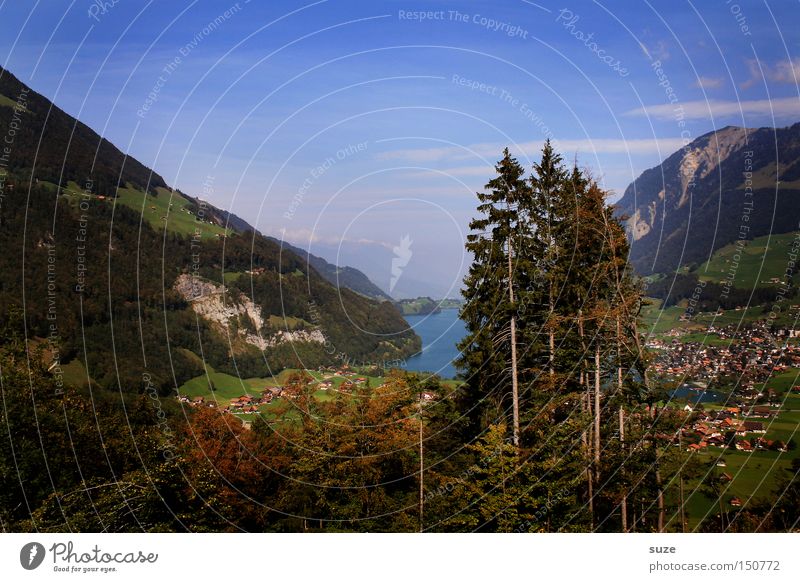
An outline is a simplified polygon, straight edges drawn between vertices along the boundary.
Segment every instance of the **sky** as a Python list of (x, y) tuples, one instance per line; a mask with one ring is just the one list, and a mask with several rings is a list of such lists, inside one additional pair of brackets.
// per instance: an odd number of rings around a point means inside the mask
[(587, 168), (616, 201), (632, 180), (696, 137), (727, 125), (784, 127), (800, 120), (800, 3), (793, 1), (532, 2), (527, 0), (430, 2), (321, 0), (314, 2), (223, 0), (183, 2), (118, 0), (42, 0), (0, 3), (0, 63), (20, 79), (164, 177), (169, 184), (237, 214), (264, 232), (343, 264), (359, 267), (394, 296), (456, 296), (469, 261), (462, 249), (476, 205), (476, 193), (493, 175), (493, 166), (506, 145), (528, 170), (550, 137), (566, 161)]

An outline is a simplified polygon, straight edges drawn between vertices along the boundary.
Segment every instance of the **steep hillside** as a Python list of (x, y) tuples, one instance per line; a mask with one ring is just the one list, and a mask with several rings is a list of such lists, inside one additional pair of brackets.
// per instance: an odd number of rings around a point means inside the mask
[[(0, 222), (0, 310), (7, 314), (24, 309), (27, 334), (43, 347), (42, 354), (59, 382), (72, 361), (98, 385), (138, 393), (152, 384), (163, 393), (204, 372), (203, 359), (220, 371), (241, 377), (270, 375), (288, 367), (314, 367), (343, 360), (380, 364), (418, 352), (421, 343), (392, 303), (373, 301), (350, 290), (333, 286), (302, 258), (258, 234), (237, 231), (245, 222), (169, 187), (151, 170), (123, 153), (2, 70), (0, 88), (0, 134), (14, 130), (16, 140), (2, 163)], [(36, 156), (39, 135), (45, 136)]]
[(748, 239), (771, 233), (778, 234), (798, 230), (800, 219), (800, 123), (787, 128), (748, 129), (730, 126), (701, 136), (665, 160), (660, 166), (647, 170), (630, 185), (617, 205), (619, 213), (629, 216), (627, 226), (632, 239), (631, 260), (641, 274), (673, 272), (681, 266), (695, 266), (708, 260), (714, 251), (741, 238)]
[(0, 132), (12, 140), (5, 167), (9, 173), (65, 186), (70, 180), (95, 194), (112, 195), (117, 184), (129, 184), (141, 190), (151, 190), (167, 186), (162, 177), (133, 158), (128, 158), (116, 147), (87, 126), (64, 112), (43, 96), (30, 89), (5, 69), (0, 68)]

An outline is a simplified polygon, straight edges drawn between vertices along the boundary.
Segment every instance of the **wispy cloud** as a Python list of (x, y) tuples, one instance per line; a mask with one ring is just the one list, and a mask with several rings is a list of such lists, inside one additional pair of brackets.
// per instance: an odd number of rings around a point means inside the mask
[(695, 87), (706, 90), (719, 88), (723, 85), (724, 79), (721, 77), (711, 77), (701, 76), (695, 81), (694, 85)]
[(678, 105), (668, 104), (662, 104), (642, 107), (628, 111), (625, 115), (634, 116), (650, 116), (662, 119), (674, 119), (678, 110), (687, 119), (708, 119), (712, 117), (746, 116), (779, 117), (783, 118), (800, 115), (800, 100), (796, 97), (786, 98), (738, 101), (728, 100), (701, 100), (685, 102)]
[(410, 174), (411, 177), (421, 177), (430, 178), (433, 174), (450, 176), (455, 177), (463, 177), (484, 176), (491, 175), (494, 171), (492, 164), (482, 164), (484, 165), (465, 166), (446, 168), (439, 168), (432, 170), (417, 171)]
[(670, 59), (671, 55), (666, 42), (662, 40), (659, 40), (649, 45), (642, 41), (638, 42), (642, 51), (648, 59), (665, 61)]
[(276, 238), (290, 243), (304, 249), (309, 245), (315, 243), (320, 243), (328, 245), (353, 244), (379, 246), (391, 250), (394, 245), (390, 243), (366, 238), (350, 238), (327, 235), (304, 228), (296, 229), (268, 229), (268, 234)]
[[(568, 157), (576, 153), (593, 155), (598, 154), (624, 154), (637, 155), (669, 152), (679, 149), (683, 144), (680, 138), (648, 139), (600, 138), (596, 139), (580, 139), (552, 140), (553, 145), (563, 156)], [(419, 148), (413, 149), (399, 149), (378, 154), (379, 159), (412, 163), (434, 163), (438, 162), (482, 158), (492, 163), (507, 144), (495, 143), (480, 143), (462, 147)], [(543, 145), (542, 141), (516, 143), (512, 149), (527, 156), (536, 157)], [(458, 176), (479, 175), (486, 172), (486, 166), (461, 166), (442, 171)]]
[(775, 83), (797, 84), (800, 79), (800, 57), (794, 57), (796, 58), (779, 61), (773, 66), (763, 61), (759, 61), (755, 59), (750, 59), (746, 61), (750, 74), (750, 78), (740, 85), (742, 89), (746, 89), (765, 79)]

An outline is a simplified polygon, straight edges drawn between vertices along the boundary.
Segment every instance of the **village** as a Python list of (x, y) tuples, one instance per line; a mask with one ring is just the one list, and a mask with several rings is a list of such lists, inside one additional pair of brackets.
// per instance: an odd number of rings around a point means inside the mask
[[(281, 399), (289, 401), (296, 400), (301, 394), (305, 385), (319, 394), (351, 394), (356, 388), (367, 387), (378, 389), (384, 386), (383, 379), (364, 375), (366, 371), (351, 368), (347, 363), (339, 366), (321, 366), (314, 372), (304, 370), (297, 373), (304, 377), (304, 382), (288, 382), (284, 385), (266, 385), (255, 394), (244, 394), (231, 398), (226, 402), (217, 398), (213, 391), (208, 395), (200, 395), (192, 397), (183, 394), (178, 397), (179, 401), (190, 406), (217, 408), (224, 414), (249, 415), (258, 414), (264, 411), (262, 407)], [(420, 396), (425, 403), (435, 400), (435, 394), (425, 391)]]
[[(793, 383), (792, 373), (800, 367), (800, 348), (791, 330), (771, 331), (765, 322), (757, 322), (745, 328), (733, 325), (718, 327), (711, 326), (702, 334), (680, 329), (672, 329), (663, 337), (653, 337), (646, 343), (655, 355), (652, 369), (661, 380), (678, 387), (670, 392), (673, 402), (687, 403), (681, 409), (688, 415), (686, 424), (681, 430), (681, 442), (690, 451), (701, 451), (708, 448), (733, 449), (747, 453), (762, 451), (786, 452), (795, 446), (794, 441), (765, 437), (779, 415), (786, 410), (787, 395), (800, 393), (800, 384)], [(785, 393), (770, 385), (772, 379), (782, 374), (791, 378)]]
[[(777, 409), (764, 406), (757, 406), (748, 411), (745, 418), (740, 407), (729, 407), (719, 411), (701, 412), (692, 411), (687, 403), (685, 410), (693, 412), (691, 425), (683, 428), (681, 432), (685, 442), (689, 442), (687, 449), (691, 451), (699, 451), (708, 447), (731, 448), (745, 452), (752, 452), (758, 450), (766, 450), (788, 452), (788, 444), (778, 439), (772, 440), (764, 438), (769, 421), (777, 415)], [(760, 420), (751, 420), (755, 418), (765, 419), (767, 422)]]
[(673, 329), (662, 337), (651, 337), (646, 344), (656, 355), (652, 368), (655, 374), (660, 377), (690, 379), (695, 383), (709, 384), (723, 377), (736, 377), (744, 387), (766, 380), (772, 374), (779, 373), (793, 367), (800, 367), (800, 344), (788, 339), (794, 339), (793, 330), (779, 330), (774, 335), (769, 329), (765, 322), (757, 322), (746, 328), (730, 325), (718, 328), (712, 325), (702, 333), (691, 333), (679, 328)]

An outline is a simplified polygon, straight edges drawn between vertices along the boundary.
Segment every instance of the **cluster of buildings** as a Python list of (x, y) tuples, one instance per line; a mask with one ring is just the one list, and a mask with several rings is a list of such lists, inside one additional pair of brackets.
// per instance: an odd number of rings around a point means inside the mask
[[(223, 413), (230, 413), (253, 414), (259, 412), (259, 407), (269, 403), (285, 394), (283, 387), (279, 386), (265, 388), (259, 396), (254, 396), (247, 394), (231, 399), (228, 405), (221, 408)], [(203, 406), (213, 408), (220, 408), (219, 401), (215, 399), (208, 399), (203, 396), (198, 396), (191, 398), (181, 395), (178, 401), (195, 407), (199, 407)]]
[[(700, 451), (709, 447), (728, 448), (734, 447), (738, 450), (748, 452), (759, 450), (771, 450), (785, 452), (789, 449), (786, 442), (778, 440), (771, 440), (764, 437), (771, 419), (780, 412), (772, 406), (751, 406), (747, 407), (733, 406), (713, 411), (692, 411), (688, 404), (684, 410), (692, 413), (692, 422), (681, 430), (683, 442), (688, 443), (687, 451)], [(766, 420), (753, 420), (757, 418)]]
[[(700, 451), (709, 447), (732, 448), (746, 452), (762, 450), (787, 451), (790, 445), (780, 440), (772, 440), (765, 437), (772, 419), (779, 414), (784, 396), (765, 385), (770, 378), (792, 368), (800, 368), (800, 345), (791, 339), (797, 336), (790, 330), (773, 331), (762, 321), (746, 327), (731, 325), (716, 327), (712, 326), (703, 331), (711, 341), (687, 330), (674, 329), (664, 336), (649, 338), (648, 345), (656, 354), (653, 364), (653, 371), (662, 378), (681, 381), (689, 402), (683, 410), (689, 414), (690, 421), (681, 431), (682, 442), (689, 451)], [(725, 400), (719, 403), (725, 408), (706, 411), (692, 402), (694, 389), (698, 389), (698, 401), (703, 392), (714, 393)], [(800, 390), (800, 386), (794, 386), (792, 390)]]
[[(223, 406), (221, 402), (212, 396), (198, 396), (191, 398), (184, 395), (179, 396), (179, 401), (190, 406), (218, 408), (224, 413), (247, 414), (258, 414), (262, 406), (270, 403), (274, 400), (280, 398), (291, 400), (299, 396), (302, 383), (290, 383), (286, 386), (270, 386), (263, 389), (259, 395), (244, 394), (231, 399), (227, 405)], [(317, 371), (321, 378), (315, 379), (308, 376), (308, 385), (314, 389), (324, 391), (333, 390), (345, 394), (350, 394), (358, 387), (369, 386), (369, 378), (361, 375), (346, 364), (336, 367), (320, 367)], [(433, 402), (436, 398), (436, 393), (426, 391), (419, 396), (424, 403)]]
[[(295, 399), (299, 392), (291, 387), (277, 386), (271, 386), (263, 389), (259, 395), (255, 396), (248, 394), (236, 397), (230, 400), (229, 404), (223, 407), (217, 399), (198, 396), (191, 398), (185, 395), (179, 396), (179, 401), (194, 407), (204, 406), (212, 408), (220, 408), (223, 413), (250, 414), (257, 414), (261, 406), (268, 404), (277, 398)], [(310, 385), (317, 389), (325, 391), (336, 388), (333, 378), (344, 378), (337, 390), (344, 393), (349, 393), (357, 386), (368, 385), (369, 381), (368, 377), (360, 376), (350, 369), (347, 365), (337, 368), (320, 368), (319, 372), (323, 374), (322, 380), (311, 380)]]
[(647, 342), (647, 346), (655, 351), (656, 357), (653, 363), (653, 371), (663, 378), (678, 378), (698, 383), (708, 384), (722, 377), (735, 377), (739, 386), (748, 387), (793, 367), (800, 367), (800, 344), (787, 341), (791, 336), (790, 332), (783, 330), (774, 335), (763, 321), (744, 329), (733, 325), (717, 328), (712, 326), (703, 332), (711, 341), (688, 341), (684, 338), (689, 333), (685, 330), (673, 330), (663, 338), (653, 337)]

